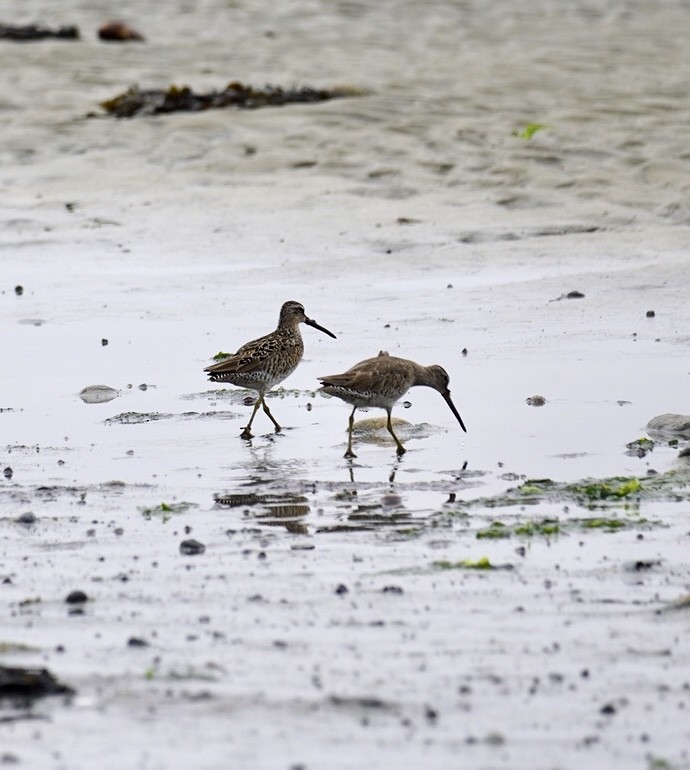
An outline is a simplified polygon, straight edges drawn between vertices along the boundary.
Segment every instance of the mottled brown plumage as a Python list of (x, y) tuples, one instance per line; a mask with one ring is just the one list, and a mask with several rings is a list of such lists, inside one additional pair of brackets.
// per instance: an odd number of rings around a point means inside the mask
[(306, 316), (303, 305), (295, 301), (287, 301), (281, 308), (278, 325), (275, 331), (245, 344), (233, 355), (204, 369), (212, 382), (227, 382), (237, 386), (256, 390), (259, 395), (248, 424), (243, 430), (241, 435), (245, 438), (252, 438), (250, 430), (254, 417), (260, 405), (274, 424), (276, 431), (280, 431), (281, 427), (273, 417), (264, 399), (266, 392), (285, 379), (295, 370), (302, 358), (304, 349), (299, 324), (304, 323), (317, 329), (334, 338), (334, 334)]
[(412, 386), (430, 386), (441, 394), (465, 433), (467, 429), (451, 399), (448, 374), (442, 367), (435, 365), (424, 367), (411, 360), (391, 356), (382, 350), (377, 357), (367, 359), (356, 364), (344, 373), (319, 378), (324, 393), (340, 398), (353, 406), (349, 421), (348, 446), (345, 457), (355, 457), (352, 448), (352, 433), (356, 408), (380, 407), (387, 411), (387, 428), (396, 443), (398, 455), (404, 453), (405, 449), (393, 431), (391, 420), (392, 407)]

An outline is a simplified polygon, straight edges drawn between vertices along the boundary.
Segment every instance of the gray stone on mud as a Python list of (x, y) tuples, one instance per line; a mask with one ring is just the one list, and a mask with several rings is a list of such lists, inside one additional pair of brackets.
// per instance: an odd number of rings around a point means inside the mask
[(84, 403), (93, 404), (106, 403), (113, 400), (119, 396), (119, 390), (106, 385), (92, 385), (84, 388), (79, 392), (79, 397)]
[(667, 439), (690, 439), (690, 415), (667, 413), (652, 418), (647, 424), (646, 429), (654, 438)]
[(88, 595), (83, 591), (79, 590), (75, 590), (70, 592), (64, 601), (69, 604), (79, 604), (84, 603), (88, 601)]
[(181, 542), (179, 550), (182, 555), (194, 555), (203, 554), (205, 551), (205, 545), (194, 539), (189, 539)]

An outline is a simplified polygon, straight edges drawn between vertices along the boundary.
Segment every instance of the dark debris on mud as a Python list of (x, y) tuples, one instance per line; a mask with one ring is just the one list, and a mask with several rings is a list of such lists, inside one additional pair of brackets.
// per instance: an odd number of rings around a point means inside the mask
[(141, 115), (156, 115), (182, 111), (193, 112), (216, 108), (225, 108), (229, 107), (249, 109), (272, 106), (276, 107), (296, 103), (314, 103), (347, 96), (364, 95), (363, 91), (353, 88), (315, 88), (306, 86), (299, 88), (287, 88), (269, 85), (259, 89), (233, 80), (224, 89), (201, 93), (194, 92), (189, 86), (180, 86), (172, 85), (166, 89), (141, 89), (134, 85), (126, 91), (110, 99), (101, 102), (101, 107), (110, 115), (120, 118), (129, 118)]

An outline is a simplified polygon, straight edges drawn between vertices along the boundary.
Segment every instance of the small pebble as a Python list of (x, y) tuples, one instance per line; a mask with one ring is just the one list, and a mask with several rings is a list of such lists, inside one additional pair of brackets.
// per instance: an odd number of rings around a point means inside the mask
[(13, 474), (13, 469), (9, 466), (8, 466), (4, 468), (3, 473), (4, 477), (8, 480), (12, 478)]
[(179, 549), (182, 555), (197, 555), (205, 553), (205, 545), (194, 539), (190, 539), (181, 542)]
[(655, 317), (655, 311), (653, 310), (648, 310), (646, 313), (646, 317), (648, 318), (652, 318)]
[(149, 646), (149, 644), (146, 640), (136, 637), (130, 637), (127, 642), (127, 647), (133, 647), (140, 648)]
[(349, 590), (344, 584), (339, 584), (336, 589), (335, 592), (336, 594), (341, 595), (347, 594)]
[(69, 604), (79, 604), (87, 602), (89, 600), (87, 594), (83, 591), (79, 590), (75, 590), (70, 592), (64, 601)]
[(540, 407), (545, 405), (546, 400), (543, 396), (537, 395), (529, 397), (526, 400), (527, 405), (535, 407)]
[(16, 295), (18, 296), (22, 296), (24, 291), (24, 287), (20, 285), (16, 285), (14, 290)]

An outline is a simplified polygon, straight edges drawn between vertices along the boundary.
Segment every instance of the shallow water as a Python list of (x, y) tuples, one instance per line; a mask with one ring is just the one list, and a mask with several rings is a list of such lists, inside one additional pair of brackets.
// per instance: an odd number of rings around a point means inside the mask
[[(146, 10), (126, 1), (117, 11), (149, 38), (145, 45), (105, 45), (94, 37), (111, 6), (74, 0), (57, 6), (25, 2), (12, 21), (81, 25), (81, 43), (1, 44), (3, 130), (0, 151), (0, 346), (3, 362), (0, 398), (5, 473), (0, 482), (3, 665), (45, 666), (79, 692), (70, 703), (50, 697), (24, 712), (3, 701), (7, 751), (26, 767), (76, 768), (361, 767), (575, 768), (688, 767), (686, 609), (668, 609), (689, 592), (686, 461), (661, 441), (642, 459), (625, 452), (655, 414), (688, 412), (688, 194), (687, 9), (683, 3), (488, 3), (175, 3)], [(381, 350), (446, 367), (467, 435), (435, 392), (415, 388), (395, 410), (408, 452), (398, 459), (388, 438), (356, 437), (357, 460), (344, 460), (348, 406), (315, 393), (319, 375), (339, 371)], [(338, 340), (304, 329), (306, 359), (269, 403), (285, 431), (276, 436), (261, 413), (251, 443), (238, 438), (250, 411), (242, 393), (207, 383), (202, 370), (212, 356), (271, 330), (286, 299), (298, 299)], [(346, 83), (371, 90), (369, 96), (287, 108), (117, 120), (84, 117), (128, 86), (220, 88), (233, 79), (289, 85)], [(571, 483), (615, 476), (642, 478), (642, 493), (587, 504), (560, 488), (535, 499), (503, 496), (534, 478)], [(93, 385), (108, 385), (120, 394), (105, 403), (85, 404), (78, 394)], [(63, 599), (76, 587), (90, 595), (82, 614), (71, 614)], [(560, 534), (517, 534), (546, 520), (559, 522)], [(677, 481), (656, 495), (645, 488), (672, 470)], [(190, 538), (204, 544), (203, 555), (182, 556), (179, 545)], [(534, 121), (547, 125), (528, 141), (513, 134)], [(510, 538), (485, 538), (495, 521), (509, 529)], [(498, 569), (469, 568), (485, 559)]]

